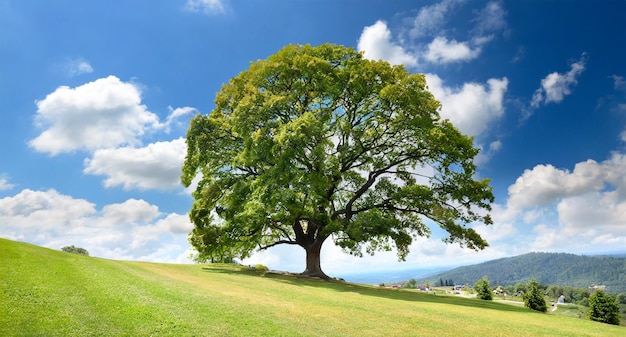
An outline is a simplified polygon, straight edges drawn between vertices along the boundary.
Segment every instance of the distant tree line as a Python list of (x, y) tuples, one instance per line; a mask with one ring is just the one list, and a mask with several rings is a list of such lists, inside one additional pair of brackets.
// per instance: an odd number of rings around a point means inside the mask
[(455, 284), (453, 280), (451, 279), (446, 279), (440, 278), (437, 284), (437, 286), (443, 287), (444, 286), (454, 286)]
[(563, 295), (565, 302), (573, 303), (585, 306), (589, 306), (589, 298), (592, 292), (589, 288), (578, 288), (567, 286), (549, 285), (545, 287), (545, 295), (551, 298), (557, 299)]
[[(592, 320), (609, 324), (618, 324), (626, 319), (626, 293), (608, 294), (600, 289), (593, 291), (589, 288), (579, 288), (568, 286), (550, 285), (542, 284), (531, 278), (528, 283), (518, 283), (511, 285), (493, 287), (488, 277), (485, 275), (474, 283), (474, 287), (468, 291), (476, 294), (477, 298), (485, 300), (492, 300), (494, 295), (511, 296), (517, 296), (522, 298), (526, 307), (539, 312), (546, 312), (548, 308), (546, 300), (552, 299), (556, 302), (561, 297), (565, 303), (571, 303), (588, 307), (587, 318)], [(445, 279), (441, 277), (434, 286), (453, 286), (454, 284), (451, 279)], [(416, 288), (419, 280), (411, 279), (403, 284), (403, 288)]]
[[(535, 279), (531, 279), (528, 284), (524, 285), (524, 289), (522, 297), (524, 301), (525, 306), (533, 310), (543, 312), (547, 312), (547, 305), (544, 297), (546, 292), (542, 289), (541, 289), (539, 284)], [(497, 290), (493, 290), (487, 276), (484, 276), (474, 284), (473, 289), (476, 292), (477, 298), (484, 300), (493, 300), (494, 293), (505, 293), (505, 289), (501, 286), (497, 286)]]
[(89, 252), (85, 249), (84, 248), (76, 247), (73, 245), (69, 246), (66, 246), (60, 249), (62, 250), (62, 251), (75, 254), (86, 256), (89, 256)]
[[(546, 297), (556, 299), (563, 297), (565, 302), (573, 303), (588, 307), (587, 317), (592, 320), (609, 324), (619, 325), (622, 318), (626, 316), (626, 294), (607, 294), (603, 290), (599, 289), (592, 291), (588, 288), (577, 288), (566, 286), (564, 287), (556, 285), (542, 285), (532, 278), (528, 284), (516, 283), (515, 285), (503, 286), (499, 286), (505, 293), (523, 297), (525, 306), (535, 311), (546, 312), (547, 308)], [(494, 292), (486, 275), (484, 276), (473, 285), (478, 298), (485, 300), (492, 300)]]
[[(489, 280), (488, 276), (484, 275), (479, 280), (475, 282), (471, 291), (475, 293), (477, 298), (491, 301), (496, 293), (505, 296), (518, 296), (522, 298), (526, 307), (533, 310), (541, 312), (546, 312), (548, 308), (546, 298), (557, 300), (561, 298), (566, 302), (580, 305), (588, 307), (587, 318), (592, 320), (609, 324), (619, 325), (621, 320), (626, 318), (626, 294), (622, 293), (618, 294), (607, 294), (602, 289), (597, 289), (592, 292), (590, 288), (577, 288), (568, 286), (550, 285), (543, 285), (532, 278), (528, 283), (517, 283), (514, 285), (503, 286), (499, 285), (494, 289)], [(419, 281), (412, 279), (404, 283), (404, 288), (415, 288)], [(442, 286), (455, 285), (451, 280), (440, 278), (437, 285)]]

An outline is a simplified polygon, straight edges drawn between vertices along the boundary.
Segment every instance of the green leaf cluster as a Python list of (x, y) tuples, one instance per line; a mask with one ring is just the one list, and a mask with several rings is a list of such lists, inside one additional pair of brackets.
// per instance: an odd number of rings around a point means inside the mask
[(404, 67), (366, 59), (352, 48), (327, 44), (319, 46), (290, 45), (264, 60), (257, 61), (222, 87), (215, 99), (215, 109), (208, 115), (197, 115), (191, 120), (187, 135), (187, 153), (180, 180), (186, 187), (199, 177), (190, 217), (195, 226), (189, 241), (204, 256), (228, 253), (244, 258), (257, 249), (264, 249), (279, 244), (298, 245), (308, 250), (331, 238), (348, 253), (357, 255), (395, 249), (401, 261), (406, 257), (413, 239), (431, 234), (424, 221), (427, 217), (450, 234), (445, 240), (478, 250), (489, 245), (469, 224), (477, 222), (490, 224), (489, 210), (494, 197), (488, 179), (474, 180), (476, 169), (473, 160), (479, 150), (473, 147), (473, 139), (462, 134), (447, 120), (442, 120), (439, 115), (440, 104), (428, 90), (424, 75), (408, 73)]

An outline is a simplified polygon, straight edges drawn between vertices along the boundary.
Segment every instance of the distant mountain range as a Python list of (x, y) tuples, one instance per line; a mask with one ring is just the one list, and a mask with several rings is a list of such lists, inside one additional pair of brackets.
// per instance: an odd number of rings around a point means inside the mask
[(440, 267), (436, 268), (413, 269), (399, 270), (370, 271), (345, 274), (342, 273), (330, 275), (341, 278), (353, 283), (377, 285), (381, 283), (401, 283), (411, 279), (419, 279), (427, 277), (437, 273), (442, 272), (450, 268)]
[(455, 284), (467, 284), (472, 285), (483, 276), (487, 276), (492, 286), (501, 285), (513, 285), (517, 283), (527, 283), (531, 277), (543, 284), (550, 284), (586, 288), (592, 285), (606, 285), (606, 292), (617, 293), (626, 293), (626, 258), (623, 253), (609, 256), (590, 256), (561, 253), (530, 253), (514, 257), (497, 259), (474, 265), (460, 267), (420, 279), (418, 282), (423, 283), (429, 282), (433, 285), (439, 284), (439, 280), (449, 280)]

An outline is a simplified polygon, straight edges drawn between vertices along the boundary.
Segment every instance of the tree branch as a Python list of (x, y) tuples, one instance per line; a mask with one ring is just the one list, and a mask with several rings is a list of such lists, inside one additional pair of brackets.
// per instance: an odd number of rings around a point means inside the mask
[(389, 169), (402, 163), (406, 161), (420, 157), (421, 155), (416, 154), (412, 155), (407, 155), (395, 161), (388, 163), (388, 165), (378, 170), (370, 172), (368, 176), (368, 180), (356, 191), (350, 200), (349, 200), (344, 209), (335, 211), (330, 218), (335, 218), (342, 214), (346, 214), (346, 218), (351, 218), (355, 213), (352, 209), (353, 204), (360, 198), (362, 197), (364, 193), (368, 191), (370, 187), (374, 184), (379, 176), (385, 173), (390, 173)]
[(286, 237), (288, 241), (293, 241), (293, 240), (287, 231), (283, 228), (282, 227), (275, 224), (271, 222), (270, 223), (270, 227), (274, 229), (279, 231), (280, 232)]
[(282, 244), (298, 245), (299, 243), (295, 241), (287, 240), (280, 240), (265, 246), (260, 246), (259, 249), (261, 250), (265, 250), (274, 246)]
[(246, 177), (247, 176), (258, 176), (259, 174), (254, 168), (250, 167), (246, 167), (236, 166), (235, 168), (242, 171), (247, 173)]

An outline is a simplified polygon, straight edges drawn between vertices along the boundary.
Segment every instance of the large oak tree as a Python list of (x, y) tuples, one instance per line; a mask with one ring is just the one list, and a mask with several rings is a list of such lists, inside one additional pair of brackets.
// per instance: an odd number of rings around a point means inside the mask
[(404, 260), (414, 238), (431, 234), (424, 220), (429, 219), (450, 234), (444, 241), (479, 250), (489, 245), (469, 224), (476, 222), (490, 224), (489, 210), (494, 197), (488, 179), (476, 180), (473, 160), (479, 150), (473, 147), (473, 139), (459, 132), (449, 121), (439, 118), (440, 104), (427, 89), (424, 75), (409, 73), (404, 67), (366, 59), (352, 48), (328, 44), (320, 46), (290, 45), (264, 60), (257, 61), (222, 87), (215, 98), (215, 109), (208, 115), (197, 115), (191, 120), (187, 135), (187, 153), (180, 180), (188, 187), (199, 176), (190, 218), (195, 225), (189, 240), (199, 253), (199, 259), (234, 256), (245, 257), (258, 250), (281, 244), (297, 245), (306, 250), (306, 268), (302, 274), (327, 278), (320, 266), (320, 253), (323, 243), (330, 238), (347, 252), (359, 256), (364, 252), (395, 249), (400, 260)]

